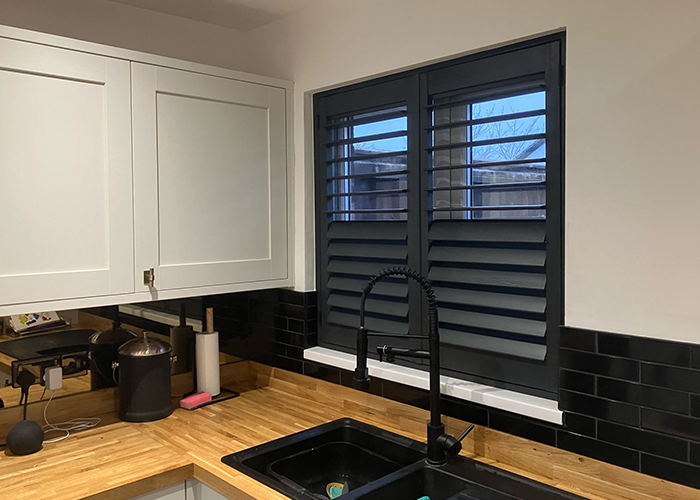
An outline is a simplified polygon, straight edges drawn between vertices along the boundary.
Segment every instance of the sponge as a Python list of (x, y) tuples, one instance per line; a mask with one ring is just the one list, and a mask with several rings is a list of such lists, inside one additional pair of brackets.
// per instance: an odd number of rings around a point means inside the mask
[(207, 392), (202, 392), (196, 393), (181, 399), (180, 406), (185, 409), (191, 410), (196, 408), (212, 400), (211, 394)]

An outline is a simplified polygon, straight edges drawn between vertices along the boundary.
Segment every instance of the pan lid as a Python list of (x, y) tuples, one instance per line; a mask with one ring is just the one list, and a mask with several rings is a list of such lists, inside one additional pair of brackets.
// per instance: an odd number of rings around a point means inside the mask
[(89, 343), (94, 346), (103, 345), (107, 345), (118, 346), (128, 341), (138, 337), (137, 333), (122, 327), (120, 321), (118, 320), (113, 320), (112, 327), (109, 329), (97, 332), (92, 335), (89, 340)]
[(142, 336), (129, 341), (120, 346), (118, 350), (118, 354), (123, 356), (138, 357), (145, 357), (158, 355), (171, 352), (171, 347), (168, 343), (157, 338), (148, 336), (148, 332), (144, 331)]

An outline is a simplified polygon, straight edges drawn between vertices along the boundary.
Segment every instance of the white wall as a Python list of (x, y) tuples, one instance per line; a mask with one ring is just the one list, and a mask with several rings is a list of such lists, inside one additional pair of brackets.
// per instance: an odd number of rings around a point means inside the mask
[(251, 52), (247, 50), (245, 33), (213, 25), (103, 0), (0, 0), (0, 24), (33, 30), (98, 43), (242, 71), (247, 71), (251, 60)]
[(314, 289), (313, 192), (309, 98), (310, 92), (561, 28), (567, 29), (566, 188), (566, 321), (568, 325), (700, 343), (700, 139), (700, 0), (327, 0), (248, 34), (255, 51), (254, 72), (295, 80), (295, 171), (297, 284), (300, 289)]
[(295, 270), (298, 289), (314, 289), (313, 177), (310, 108), (311, 92), (565, 28), (567, 32), (566, 201), (566, 324), (577, 326), (700, 343), (700, 205), (698, 201), (700, 144), (700, 0), (325, 0), (248, 34), (101, 0), (0, 0), (0, 24), (14, 26), (197, 62), (295, 80)]

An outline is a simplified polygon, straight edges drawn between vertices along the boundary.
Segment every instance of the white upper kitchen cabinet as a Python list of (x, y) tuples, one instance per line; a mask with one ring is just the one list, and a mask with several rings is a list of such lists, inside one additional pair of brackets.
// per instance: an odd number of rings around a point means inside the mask
[(112, 296), (134, 292), (130, 89), (130, 65), (128, 61), (4, 38), (0, 38), (0, 238), (0, 306), (87, 297)]
[[(132, 63), (136, 290), (157, 294), (162, 291), (198, 287), (261, 282), (284, 279), (288, 277), (287, 144), (285, 88), (139, 63)], [(154, 272), (154, 281), (143, 278), (151, 268)]]
[(142, 302), (291, 285), (290, 195), (291, 82), (8, 27), (0, 25), (0, 317), (12, 314)]

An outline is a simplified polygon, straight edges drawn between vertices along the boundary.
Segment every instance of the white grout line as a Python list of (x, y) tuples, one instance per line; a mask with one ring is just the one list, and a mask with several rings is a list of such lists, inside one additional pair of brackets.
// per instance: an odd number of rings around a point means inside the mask
[[(558, 402), (552, 400), (446, 376), (441, 376), (441, 393), (459, 399), (473, 402), (560, 425), (563, 423), (563, 412), (558, 409)], [(379, 361), (368, 358), (368, 368), (371, 376), (427, 390), (429, 386), (429, 374), (423, 371)], [(355, 355), (321, 347), (312, 347), (304, 351), (304, 359), (352, 371), (355, 367), (356, 359)]]

